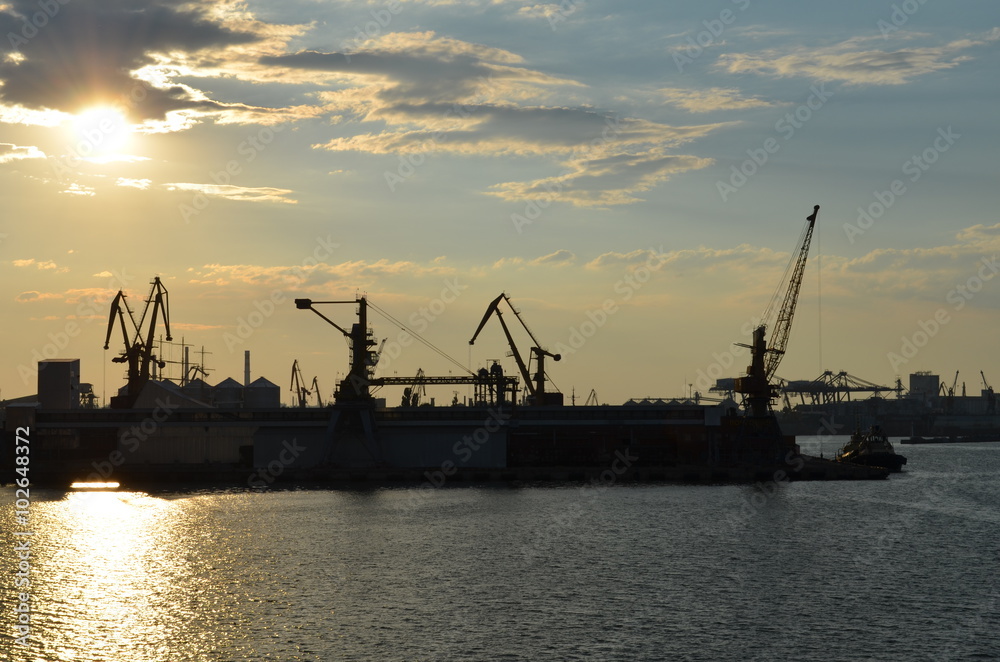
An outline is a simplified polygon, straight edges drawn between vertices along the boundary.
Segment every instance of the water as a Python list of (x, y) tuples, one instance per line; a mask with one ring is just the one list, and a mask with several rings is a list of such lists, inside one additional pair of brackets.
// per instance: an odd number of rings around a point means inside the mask
[[(13, 488), (0, 489), (0, 514), (5, 540), (0, 557), (3, 609), (0, 619), (0, 660), (160, 662), (270, 660), (1000, 660), (1000, 444), (897, 446), (910, 459), (905, 473), (885, 481), (746, 486), (617, 485), (604, 488), (572, 486), (413, 488), (263, 492), (77, 493), (31, 491), (31, 646), (15, 644), (16, 568)], [(819, 452), (818, 441), (806, 438), (803, 450)]]

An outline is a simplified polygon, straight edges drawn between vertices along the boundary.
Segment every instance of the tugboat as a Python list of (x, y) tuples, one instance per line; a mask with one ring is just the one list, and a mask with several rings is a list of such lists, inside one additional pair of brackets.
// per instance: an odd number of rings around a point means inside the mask
[(867, 432), (855, 431), (850, 440), (837, 454), (836, 461), (882, 467), (892, 472), (900, 472), (903, 465), (907, 464), (907, 458), (896, 453), (892, 445), (879, 426), (873, 425)]

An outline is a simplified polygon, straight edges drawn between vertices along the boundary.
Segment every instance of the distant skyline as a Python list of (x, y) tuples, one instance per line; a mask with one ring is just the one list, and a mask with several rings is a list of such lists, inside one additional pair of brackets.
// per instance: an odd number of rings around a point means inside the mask
[[(680, 396), (742, 373), (749, 356), (740, 348), (780, 281), (813, 204), (822, 206), (791, 339), (777, 375), (793, 381), (839, 370), (886, 385), (925, 369), (979, 392), (981, 369), (994, 387), (1000, 379), (995, 330), (1000, 319), (1000, 270), (995, 72), (1000, 64), (1000, 6), (985, 1), (796, 3), (723, 0), (714, 3), (575, 0), (547, 4), (524, 0), (206, 1), (12, 0), (0, 6), (0, 185), (5, 204), (0, 236), (4, 349), (0, 363), (0, 399), (32, 394), (37, 358), (81, 358), (83, 380), (107, 397), (123, 384), (118, 330), (103, 351), (111, 300), (122, 287), (135, 311), (158, 275), (170, 292), (171, 332), (197, 355), (204, 346), (210, 383), (243, 376), (243, 351), (252, 351), (253, 373), (281, 385), (285, 403), (293, 359), (310, 382), (317, 375), (326, 399), (348, 366), (347, 342), (314, 314), (294, 309), (293, 298), (352, 299), (362, 294), (473, 371), (495, 359), (516, 371), (499, 327), (492, 321), (472, 348), (468, 342), (491, 300), (506, 290), (541, 343), (564, 356), (547, 370), (559, 390), (617, 405), (630, 398)], [(378, 375), (452, 374), (461, 370), (374, 313), (370, 321), (385, 350)], [(342, 326), (353, 322), (352, 306), (329, 310)], [(428, 395), (450, 403), (453, 389), (441, 388)], [(379, 393), (396, 405), (398, 388)]]

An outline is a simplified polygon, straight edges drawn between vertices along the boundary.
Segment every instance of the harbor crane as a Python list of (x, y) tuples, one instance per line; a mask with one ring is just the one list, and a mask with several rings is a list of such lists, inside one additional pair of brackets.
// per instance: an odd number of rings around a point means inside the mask
[(292, 363), (290, 389), (295, 395), (295, 401), (300, 409), (308, 406), (308, 397), (311, 391), (305, 386), (300, 367), (296, 358)]
[[(363, 296), (353, 300), (323, 301), (314, 301), (304, 298), (294, 299), (297, 310), (310, 310), (339, 331), (348, 339), (351, 353), (350, 370), (346, 378), (342, 380), (335, 392), (335, 399), (339, 402), (371, 402), (370, 387), (379, 353), (372, 349), (376, 343), (367, 322), (367, 312), (368, 304), (367, 297)], [(353, 324), (350, 331), (337, 324), (314, 307), (318, 304), (357, 304), (358, 322)]]
[(982, 378), (984, 389), (983, 394), (986, 399), (986, 413), (991, 415), (996, 413), (996, 399), (993, 388), (988, 382), (982, 369), (980, 372)]
[(323, 408), (324, 404), (322, 399), (320, 387), (318, 383), (318, 376), (314, 376), (311, 386), (312, 392), (316, 395), (317, 405), (319, 408)]
[[(111, 359), (114, 363), (127, 363), (127, 385), (125, 394), (110, 397), (110, 407), (118, 409), (125, 409), (133, 407), (143, 386), (149, 381), (152, 366), (165, 367), (165, 361), (159, 360), (153, 353), (154, 334), (161, 311), (166, 333), (166, 341), (172, 341), (169, 323), (168, 293), (157, 275), (151, 283), (151, 289), (141, 316), (137, 322), (129, 306), (124, 291), (120, 289), (112, 301), (104, 349), (108, 350), (117, 317), (124, 340), (124, 349), (120, 355)], [(148, 328), (144, 338), (143, 329), (148, 319)]]
[[(527, 399), (530, 404), (539, 405), (562, 405), (562, 393), (545, 393), (545, 357), (549, 357), (556, 361), (561, 360), (561, 355), (552, 353), (542, 348), (540, 344), (526, 324), (518, 311), (512, 304), (508, 295), (503, 292), (490, 303), (484, 315), (469, 344), (473, 345), (491, 315), (495, 314), (501, 325), (510, 347), (512, 355), (524, 380), (528, 395)], [(536, 360), (536, 372), (533, 378), (527, 365), (520, 354), (499, 306), (502, 301), (506, 301), (508, 306), (534, 343), (530, 350), (531, 354)]]
[(411, 385), (404, 388), (402, 397), (401, 406), (406, 407), (416, 407), (420, 405), (421, 397), (426, 395), (425, 374), (422, 368), (418, 369)]
[[(765, 321), (755, 328), (751, 345), (739, 344), (751, 350), (751, 362), (746, 375), (735, 380), (735, 391), (743, 395), (754, 418), (763, 418), (770, 414), (772, 400), (779, 395), (777, 386), (771, 381), (786, 350), (797, 302), (803, 279), (808, 253), (819, 209), (817, 204), (812, 214), (808, 216), (798, 252), (791, 263), (791, 272), (787, 283), (780, 283), (761, 319)], [(775, 305), (780, 298), (781, 304), (776, 314), (770, 342), (766, 339), (767, 321), (772, 317)], [(779, 297), (783, 288), (785, 293)]]

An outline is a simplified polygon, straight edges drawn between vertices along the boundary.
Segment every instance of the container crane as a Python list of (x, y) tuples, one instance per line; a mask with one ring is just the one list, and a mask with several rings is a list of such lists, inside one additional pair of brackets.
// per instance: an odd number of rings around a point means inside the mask
[(771, 401), (778, 396), (778, 388), (771, 383), (787, 347), (793, 318), (804, 275), (808, 252), (819, 209), (817, 204), (808, 219), (793, 267), (778, 308), (769, 346), (765, 336), (767, 331), (766, 320), (770, 319), (774, 307), (784, 284), (780, 284), (762, 316), (764, 322), (754, 329), (752, 345), (739, 344), (751, 350), (751, 362), (746, 375), (735, 380), (735, 392), (743, 394), (748, 404), (751, 415), (757, 419), (771, 414)]
[[(128, 306), (124, 292), (120, 290), (112, 301), (104, 349), (108, 350), (117, 317), (122, 333), (125, 347), (120, 355), (111, 359), (114, 363), (127, 363), (127, 379), (126, 394), (114, 396), (110, 399), (110, 406), (117, 409), (132, 408), (143, 386), (149, 381), (153, 364), (161, 368), (165, 367), (165, 362), (157, 359), (153, 352), (154, 335), (158, 319), (161, 312), (166, 332), (166, 341), (172, 341), (169, 324), (168, 294), (159, 277), (155, 277), (151, 284), (150, 294), (145, 301), (143, 312), (138, 322)], [(143, 335), (143, 327), (148, 318), (149, 324), (145, 339)], [(130, 323), (126, 325), (126, 317)]]
[[(561, 355), (552, 353), (542, 348), (537, 340), (522, 318), (518, 310), (514, 307), (506, 293), (502, 293), (491, 302), (484, 315), (469, 344), (473, 345), (491, 315), (495, 314), (499, 320), (510, 347), (512, 355), (524, 380), (529, 402), (536, 405), (562, 405), (562, 393), (545, 393), (545, 357), (549, 357), (556, 361), (561, 360)], [(508, 306), (534, 343), (530, 350), (536, 361), (536, 372), (533, 378), (528, 367), (517, 348), (514, 340), (499, 308), (501, 301), (506, 301)]]

